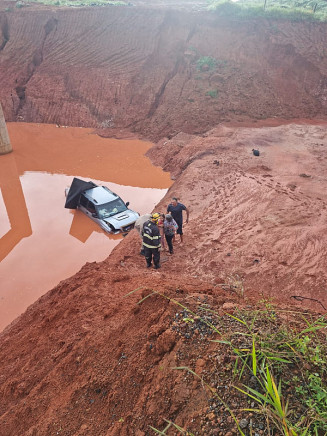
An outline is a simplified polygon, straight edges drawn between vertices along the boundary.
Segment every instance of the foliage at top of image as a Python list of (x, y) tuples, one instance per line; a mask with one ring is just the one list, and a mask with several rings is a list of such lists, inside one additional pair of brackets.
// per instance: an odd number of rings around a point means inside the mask
[[(47, 5), (58, 6), (73, 6), (77, 7), (86, 6), (128, 6), (131, 4), (130, 3), (123, 1), (100, 0), (33, 0), (33, 3), (38, 3)], [(24, 4), (28, 5), (29, 1), (25, 0)]]
[(279, 20), (294, 21), (327, 21), (327, 2), (324, 0), (306, 0), (302, 1), (290, 0), (243, 0), (239, 1), (223, 0), (209, 0), (209, 9), (215, 11), (218, 15), (231, 18), (245, 19), (261, 17)]

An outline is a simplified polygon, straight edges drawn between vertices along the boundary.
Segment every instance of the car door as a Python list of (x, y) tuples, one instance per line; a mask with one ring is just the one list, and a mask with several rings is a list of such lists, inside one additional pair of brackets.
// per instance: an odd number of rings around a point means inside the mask
[(96, 210), (95, 204), (93, 202), (86, 198), (85, 194), (81, 194), (79, 202), (79, 209), (95, 222), (105, 231), (110, 233), (111, 230), (104, 220), (100, 219)]
[(86, 198), (84, 194), (81, 194), (79, 205), (80, 210), (83, 212), (93, 220), (97, 222), (98, 221), (99, 221), (96, 217), (96, 211), (94, 203), (93, 203)]

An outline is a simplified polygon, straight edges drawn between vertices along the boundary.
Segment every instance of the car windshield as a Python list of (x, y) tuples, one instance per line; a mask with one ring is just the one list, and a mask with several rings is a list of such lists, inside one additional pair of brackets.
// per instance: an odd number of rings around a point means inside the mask
[(114, 201), (97, 206), (97, 209), (98, 215), (100, 219), (107, 218), (121, 212), (123, 212), (128, 209), (127, 208), (124, 202), (119, 198), (115, 200)]

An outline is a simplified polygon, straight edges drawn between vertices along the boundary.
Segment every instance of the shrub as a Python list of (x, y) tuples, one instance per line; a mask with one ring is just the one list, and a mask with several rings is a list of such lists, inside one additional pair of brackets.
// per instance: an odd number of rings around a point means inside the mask
[(215, 88), (214, 90), (210, 90), (206, 92), (206, 95), (211, 97), (212, 98), (217, 98), (218, 94), (218, 92)]
[(215, 58), (208, 56), (204, 56), (197, 60), (197, 66), (198, 70), (202, 71), (205, 69), (211, 70), (215, 69), (217, 62)]

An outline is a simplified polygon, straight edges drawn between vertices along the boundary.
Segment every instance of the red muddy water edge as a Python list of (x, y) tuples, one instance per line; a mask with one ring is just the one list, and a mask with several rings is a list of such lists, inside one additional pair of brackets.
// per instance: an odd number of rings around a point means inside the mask
[(0, 162), (0, 282), (0, 330), (4, 327), (23, 311), (41, 295), (60, 281), (74, 274), (87, 262), (104, 260), (122, 239), (123, 235), (107, 235), (81, 212), (64, 209), (64, 188), (69, 186), (74, 176), (104, 184), (116, 192), (126, 201), (130, 201), (130, 207), (142, 214), (151, 211), (164, 195), (171, 182), (168, 174), (153, 165), (144, 155), (152, 143), (135, 140), (121, 140), (102, 138), (92, 133), (91, 129), (57, 127), (53, 125), (9, 123), (8, 128), (14, 152), (1, 157)]

